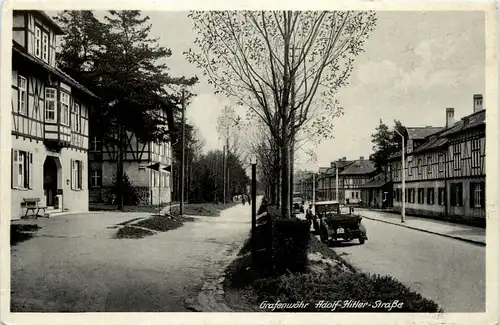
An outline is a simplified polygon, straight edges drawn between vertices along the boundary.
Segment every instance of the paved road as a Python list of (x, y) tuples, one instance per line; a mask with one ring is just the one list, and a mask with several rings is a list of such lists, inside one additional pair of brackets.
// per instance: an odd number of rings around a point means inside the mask
[(181, 228), (141, 239), (111, 239), (117, 230), (106, 227), (144, 215), (139, 213), (93, 213), (82, 215), (69, 215), (33, 221), (42, 227), (35, 237), (14, 247), (11, 254), (12, 279), (11, 312), (163, 312), (186, 311), (185, 300), (197, 295), (205, 279), (215, 276), (230, 255), (247, 237), (250, 227), (250, 206), (237, 205), (223, 212), (220, 217), (199, 217), (196, 221), (187, 223)]
[(367, 229), (369, 240), (363, 245), (354, 244), (350, 246), (334, 247), (335, 252), (347, 254), (343, 257), (353, 266), (365, 272), (390, 275), (407, 285), (424, 296), (434, 300), (447, 312), (485, 312), (485, 248), (453, 239), (443, 237), (376, 221), (364, 219), (363, 223)]

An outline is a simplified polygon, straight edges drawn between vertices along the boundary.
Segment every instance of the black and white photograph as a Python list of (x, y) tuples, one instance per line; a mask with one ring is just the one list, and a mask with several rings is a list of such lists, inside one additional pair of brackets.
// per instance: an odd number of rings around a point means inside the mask
[(73, 4), (67, 1), (30, 4), (2, 3), (1, 111), (2, 319), (6, 324), (77, 323), (126, 323), (172, 323), (298, 323), (372, 324), (409, 321), (430, 324), (492, 324), (498, 320), (498, 124), (497, 5), (493, 2), (428, 2), (408, 4), (373, 1), (355, 4), (265, 4), (216, 6), (158, 1)]

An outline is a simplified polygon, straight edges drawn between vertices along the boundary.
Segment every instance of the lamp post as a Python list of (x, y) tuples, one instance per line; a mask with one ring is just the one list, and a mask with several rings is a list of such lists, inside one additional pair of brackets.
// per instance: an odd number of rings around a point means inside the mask
[(395, 128), (395, 132), (402, 138), (402, 150), (401, 148), (402, 154), (402, 172), (401, 170), (402, 178), (402, 202), (401, 223), (405, 223), (405, 204), (406, 199), (405, 190), (406, 190), (405, 183), (405, 155), (405, 139), (403, 135), (398, 131)]
[(251, 196), (252, 194), (251, 212), (252, 232), (251, 239), (252, 257), (256, 256), (255, 255), (256, 244), (255, 242), (256, 220), (256, 161), (257, 160), (255, 156), (252, 156), (251, 160), (252, 172), (252, 191)]

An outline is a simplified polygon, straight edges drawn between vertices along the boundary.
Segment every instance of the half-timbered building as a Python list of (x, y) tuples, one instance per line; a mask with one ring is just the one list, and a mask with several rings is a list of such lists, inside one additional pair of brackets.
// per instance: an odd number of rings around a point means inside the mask
[[(481, 220), (485, 218), (485, 113), (482, 95), (473, 95), (473, 113), (455, 122), (453, 108), (446, 108), (446, 126), (426, 136), (423, 143), (407, 151), (405, 174), (406, 192), (405, 198), (407, 212), (422, 215)], [(402, 204), (402, 188), (401, 153), (391, 156), (390, 165), (394, 189), (394, 208), (401, 209)]]
[[(343, 203), (356, 204), (361, 202), (361, 186), (372, 178), (376, 171), (373, 163), (362, 156), (357, 160), (348, 160), (344, 157), (336, 161), (331, 162), (330, 167), (326, 172), (319, 175), (318, 186), (318, 199), (325, 200), (337, 200)], [(338, 174), (338, 199), (336, 193), (337, 185), (337, 172)]]
[[(171, 167), (172, 161), (172, 148), (170, 142), (158, 143), (148, 142), (142, 142), (131, 132), (127, 130), (125, 138), (125, 147), (123, 159), (124, 173), (128, 178), (132, 187), (139, 199), (139, 204), (150, 204), (167, 203), (171, 201), (172, 191)], [(91, 129), (89, 156), (89, 168), (90, 202), (95, 203), (103, 202), (110, 203), (116, 194), (114, 189), (117, 167), (118, 150), (117, 146), (109, 143), (94, 135)], [(160, 112), (166, 123), (165, 127), (173, 129), (173, 113), (168, 107)]]
[(39, 205), (48, 207), (48, 212), (67, 211), (88, 211), (87, 163), (89, 110), (93, 102), (97, 99), (95, 95), (56, 67), (56, 38), (64, 32), (48, 15), (41, 11), (13, 11), (12, 72), (12, 89), (11, 104), (12, 126), (11, 181), (12, 219), (18, 219), (26, 214), (25, 199), (39, 199)]

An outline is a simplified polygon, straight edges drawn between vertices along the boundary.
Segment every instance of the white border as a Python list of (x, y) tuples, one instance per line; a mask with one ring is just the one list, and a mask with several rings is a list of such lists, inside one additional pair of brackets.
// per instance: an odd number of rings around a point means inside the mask
[[(0, 218), (1, 232), (1, 303), (0, 316), (3, 324), (94, 324), (162, 324), (166, 323), (187, 324), (233, 324), (237, 323), (262, 324), (390, 324), (498, 324), (499, 289), (498, 186), (498, 84), (498, 59), (497, 6), (494, 1), (459, 2), (443, 1), (439, 2), (423, 1), (418, 2), (402, 1), (344, 1), (312, 0), (306, 1), (294, 0), (282, 1), (256, 0), (246, 1), (216, 0), (212, 1), (194, 0), (173, 1), (169, 0), (159, 1), (149, 0), (85, 1), (79, 2), (55, 0), (35, 1), (2, 1), (2, 14), (0, 72), (1, 83), (0, 94), (1, 105), (0, 116), (1, 148), (0, 199), (2, 213)], [(299, 10), (356, 9), (388, 11), (405, 11), (476, 10), (485, 12), (486, 64), (485, 101), (487, 126), (486, 130), (487, 170), (487, 206), (486, 289), (486, 313), (426, 314), (392, 314), (312, 313), (135, 313), (23, 313), (10, 313), (10, 246), (9, 239), (10, 193), (10, 171), (11, 125), (10, 103), (11, 85), (11, 69), (12, 9), (41, 9), (45, 10), (84, 9), (106, 10), (112, 9), (171, 10), (182, 11), (192, 9), (282, 9), (286, 7)]]

